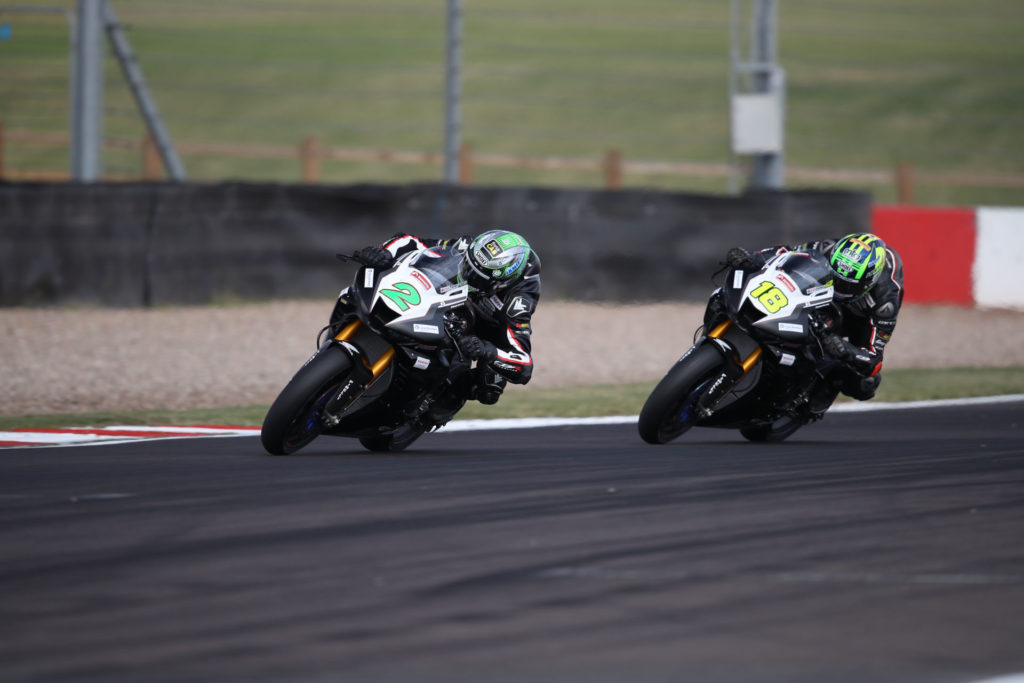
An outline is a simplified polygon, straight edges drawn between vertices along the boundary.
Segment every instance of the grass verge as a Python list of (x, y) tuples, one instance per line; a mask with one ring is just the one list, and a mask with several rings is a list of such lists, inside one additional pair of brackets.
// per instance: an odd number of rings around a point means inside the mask
[[(486, 406), (472, 402), (460, 412), (458, 419), (558, 416), (564, 417), (637, 414), (654, 386), (654, 381), (623, 384), (557, 388), (510, 387), (498, 405)], [(903, 369), (888, 371), (876, 397), (877, 401), (902, 401), (1012, 394), (1024, 394), (1024, 367), (994, 368)], [(7, 416), (0, 416), (0, 429), (123, 425), (221, 425), (260, 426), (268, 406), (258, 405), (173, 411), (162, 410)]]

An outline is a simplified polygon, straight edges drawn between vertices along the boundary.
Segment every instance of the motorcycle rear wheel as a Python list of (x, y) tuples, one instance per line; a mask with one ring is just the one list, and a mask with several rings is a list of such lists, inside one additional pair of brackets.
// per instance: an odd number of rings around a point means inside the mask
[(343, 350), (333, 346), (322, 350), (297, 372), (281, 392), (268, 411), (261, 428), (261, 440), (266, 451), (273, 455), (289, 455), (304, 447), (320, 434), (323, 428), (322, 413), (324, 407), (348, 377), (352, 367), (351, 360)]
[(714, 377), (721, 371), (724, 361), (719, 352), (711, 346), (701, 346), (688, 356), (678, 362), (658, 384), (647, 399), (639, 416), (638, 429), (641, 437), (647, 442), (653, 444), (664, 444), (687, 432), (697, 421), (695, 405)]

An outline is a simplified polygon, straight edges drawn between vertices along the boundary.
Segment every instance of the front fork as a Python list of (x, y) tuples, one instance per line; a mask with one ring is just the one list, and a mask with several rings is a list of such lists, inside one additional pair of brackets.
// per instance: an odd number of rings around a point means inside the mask
[(352, 359), (352, 371), (348, 379), (326, 405), (324, 411), (324, 422), (329, 428), (337, 425), (340, 420), (340, 415), (358, 399), (392, 364), (395, 354), (395, 348), (389, 345), (379, 358), (371, 363), (363, 351), (350, 341), (363, 326), (362, 321), (357, 318), (348, 324), (334, 337), (332, 342), (340, 346)]
[(726, 339), (726, 335), (735, 326), (731, 320), (726, 319), (711, 330), (707, 336), (723, 355), (725, 362), (723, 371), (697, 401), (696, 409), (700, 419), (706, 419), (714, 413), (718, 404), (732, 388), (756, 366), (762, 355), (762, 348), (757, 344), (745, 358), (740, 357), (740, 351), (737, 346)]

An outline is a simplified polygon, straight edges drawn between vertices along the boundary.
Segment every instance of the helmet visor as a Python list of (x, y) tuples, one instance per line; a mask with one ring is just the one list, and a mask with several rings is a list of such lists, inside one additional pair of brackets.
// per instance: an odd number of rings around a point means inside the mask
[(835, 276), (833, 280), (834, 298), (840, 301), (849, 301), (857, 298), (863, 295), (869, 287), (869, 283), (862, 281), (857, 281)]
[(490, 294), (495, 287), (495, 281), (491, 278), (487, 272), (480, 268), (474, 263), (471, 255), (467, 255), (464, 259), (460, 271), (464, 281), (468, 284), (472, 291), (488, 294)]

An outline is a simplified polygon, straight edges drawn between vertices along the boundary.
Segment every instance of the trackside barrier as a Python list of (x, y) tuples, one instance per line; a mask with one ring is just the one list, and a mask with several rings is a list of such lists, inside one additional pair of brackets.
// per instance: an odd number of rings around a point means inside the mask
[(472, 187), (435, 184), (385, 185), (321, 185), (158, 183), (0, 183), (0, 306), (90, 304), (128, 306), (208, 303), (212, 301), (334, 296), (353, 277), (353, 266), (338, 262), (333, 255), (384, 241), (399, 231), (434, 237), (474, 234), (489, 228), (505, 228), (524, 234), (543, 260), (543, 297), (590, 301), (704, 301), (714, 285), (711, 278), (729, 247), (795, 243), (829, 234), (868, 230), (870, 223), (870, 194), (834, 191), (792, 191), (723, 196), (632, 190), (619, 191), (521, 187)]
[(1024, 260), (1024, 208), (990, 207), (960, 208), (925, 208), (913, 206), (877, 206), (872, 209), (872, 230), (896, 249), (903, 259), (905, 272), (905, 301), (913, 303), (949, 304), (1024, 310), (1024, 288), (1021, 284)]

